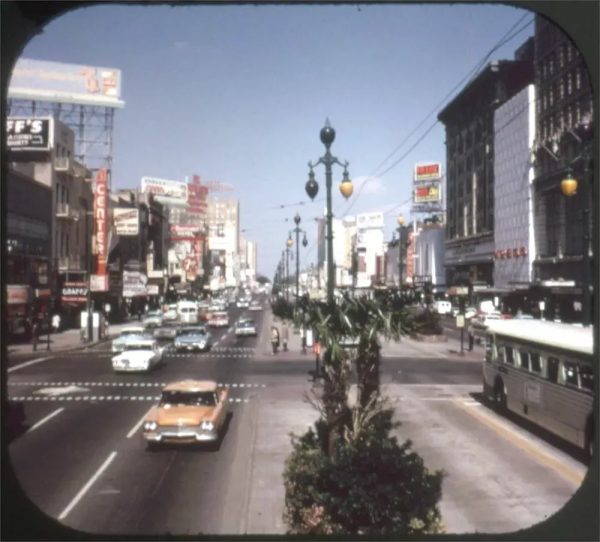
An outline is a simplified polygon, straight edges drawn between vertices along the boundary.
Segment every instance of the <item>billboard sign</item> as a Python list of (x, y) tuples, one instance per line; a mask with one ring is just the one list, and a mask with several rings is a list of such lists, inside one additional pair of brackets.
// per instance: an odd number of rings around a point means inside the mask
[(109, 280), (108, 275), (98, 275), (92, 274), (90, 277), (90, 291), (103, 292), (109, 291)]
[(414, 176), (413, 178), (415, 182), (429, 181), (433, 180), (437, 180), (441, 179), (442, 175), (441, 162), (432, 162), (430, 163), (425, 163), (415, 164), (414, 169)]
[(415, 204), (424, 203), (439, 203), (441, 200), (441, 192), (439, 183), (430, 183), (415, 187), (413, 193), (413, 200)]
[(145, 275), (136, 271), (123, 271), (123, 297), (128, 298), (147, 295), (147, 279)]
[(95, 240), (94, 252), (97, 256), (97, 275), (107, 275), (107, 226), (108, 204), (108, 182), (107, 169), (99, 169), (96, 175), (94, 193), (94, 215), (95, 233), (94, 242)]
[(150, 177), (142, 177), (141, 183), (142, 193), (152, 193), (154, 197), (158, 202), (166, 204), (188, 206), (188, 185), (184, 182), (170, 180)]
[(77, 304), (86, 303), (88, 291), (88, 286), (86, 282), (64, 282), (61, 292), (61, 301), (65, 304)]
[(113, 222), (116, 234), (124, 236), (137, 236), (139, 233), (139, 210), (132, 208), (115, 208), (113, 211)]
[(366, 213), (357, 215), (356, 220), (357, 228), (363, 229), (378, 228), (384, 228), (384, 218), (382, 212), (377, 212), (375, 213)]
[(20, 58), (17, 62), (13, 70), (8, 90), (8, 97), (18, 99), (55, 102), (123, 108), (124, 102), (120, 99), (121, 91), (121, 71), (117, 69)]
[(30, 287), (27, 285), (6, 285), (7, 299), (7, 304), (10, 305), (24, 304), (28, 303), (29, 299)]
[(53, 118), (33, 118), (11, 117), (7, 119), (7, 149), (14, 151), (37, 151), (41, 150), (46, 151), (52, 147), (53, 131)]

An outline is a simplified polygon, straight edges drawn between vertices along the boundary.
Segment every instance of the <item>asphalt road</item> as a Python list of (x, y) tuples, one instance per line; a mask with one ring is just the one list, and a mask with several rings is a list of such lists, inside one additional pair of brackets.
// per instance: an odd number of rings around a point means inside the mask
[[(289, 432), (302, 433), (318, 416), (305, 398), (320, 387), (311, 378), (315, 358), (297, 353), (276, 356), (268, 355), (268, 328), (271, 316), (265, 311), (254, 314), (259, 326), (259, 337), (238, 340), (229, 329), (214, 330), (217, 343), (211, 352), (202, 354), (165, 354), (165, 364), (144, 375), (112, 373), (108, 343), (90, 351), (53, 354), (51, 358), (10, 372), (7, 385), (11, 400), (24, 402), (28, 429), (10, 444), (10, 461), (25, 492), (43, 512), (69, 526), (90, 533), (119, 534), (284, 534), (282, 469), (291, 448)], [(511, 532), (535, 524), (559, 510), (579, 486), (587, 470), (575, 451), (545, 434), (514, 420), (500, 417), (481, 400), (481, 363), (475, 361), (397, 356), (382, 361), (381, 381), (383, 394), (388, 397), (401, 424), (397, 434), (400, 440), (409, 438), (430, 469), (443, 469), (446, 473), (441, 509), (448, 532)], [(231, 387), (228, 427), (218, 449), (170, 447), (148, 452), (140, 436), (141, 419), (157, 399), (164, 383), (188, 377), (213, 379)], [(243, 311), (232, 309), (231, 322)]]

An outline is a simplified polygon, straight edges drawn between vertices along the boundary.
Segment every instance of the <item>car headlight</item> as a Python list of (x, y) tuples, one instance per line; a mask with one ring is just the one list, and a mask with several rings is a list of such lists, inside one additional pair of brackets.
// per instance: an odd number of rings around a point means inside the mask
[(156, 422), (152, 421), (148, 421), (144, 423), (144, 430), (149, 431), (154, 431), (157, 427), (157, 426)]
[(201, 424), (201, 429), (203, 430), (212, 431), (214, 428), (214, 424), (210, 421), (203, 421)]
[(199, 348), (205, 348), (206, 344), (204, 341), (202, 341), (198, 343)]

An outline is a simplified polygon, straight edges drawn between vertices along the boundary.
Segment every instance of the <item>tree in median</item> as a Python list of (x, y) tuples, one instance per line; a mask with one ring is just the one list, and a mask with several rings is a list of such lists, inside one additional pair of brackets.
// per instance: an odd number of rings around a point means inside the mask
[[(398, 294), (388, 294), (376, 299), (343, 296), (334, 307), (304, 298), (299, 303), (299, 311), (315, 330), (325, 351), (323, 393), (313, 402), (322, 415), (313, 428), (301, 437), (292, 437), (293, 451), (286, 463), (284, 477), (286, 490), (285, 519), (292, 534), (412, 534), (441, 532), (442, 528), (437, 504), (441, 495), (442, 472), (428, 472), (419, 456), (410, 450), (410, 440), (401, 445), (389, 433), (400, 424), (392, 423), (393, 410), (387, 407), (379, 389), (380, 336), (397, 339), (409, 329), (406, 299)], [(358, 394), (355, 405), (349, 404), (348, 393), (352, 363), (356, 369)], [(339, 345), (350, 339), (357, 349), (350, 350)]]

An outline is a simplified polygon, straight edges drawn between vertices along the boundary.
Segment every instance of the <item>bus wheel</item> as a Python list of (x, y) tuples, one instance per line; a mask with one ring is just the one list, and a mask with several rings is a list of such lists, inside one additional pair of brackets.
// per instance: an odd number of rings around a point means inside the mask
[(497, 411), (501, 412), (505, 412), (507, 405), (506, 395), (505, 395), (503, 382), (500, 380), (496, 382), (494, 390), (494, 401)]

